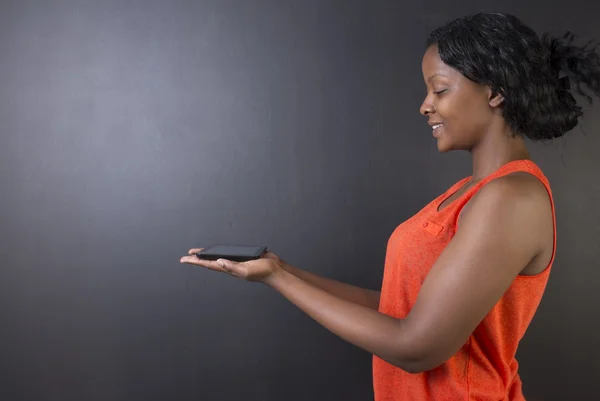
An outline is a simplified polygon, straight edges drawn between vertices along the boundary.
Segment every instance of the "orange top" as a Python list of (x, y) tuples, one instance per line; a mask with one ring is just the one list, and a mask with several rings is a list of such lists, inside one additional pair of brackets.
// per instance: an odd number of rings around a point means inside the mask
[(373, 357), (373, 374), (375, 401), (411, 401), (504, 400), (509, 401), (524, 400), (521, 381), (517, 372), (518, 366), (515, 356), (518, 345), (535, 313), (544, 292), (555, 253), (556, 243), (556, 226), (554, 204), (548, 180), (536, 164), (527, 160), (518, 160), (506, 164), (479, 182), (458, 198), (439, 211), (438, 206), (471, 178), (462, 179), (412, 217), (396, 228), (389, 239), (379, 308), (380, 312), (399, 318), (405, 318), (415, 302), (421, 286), (434, 263), (456, 232), (458, 216), (463, 207), (474, 194), (492, 179), (520, 171), (532, 174), (542, 182), (549, 193), (554, 221), (554, 248), (549, 266), (541, 273), (531, 276), (517, 276), (503, 296), (473, 332), (466, 343), (447, 361), (432, 370), (416, 374), (409, 373), (386, 362), (376, 356)]

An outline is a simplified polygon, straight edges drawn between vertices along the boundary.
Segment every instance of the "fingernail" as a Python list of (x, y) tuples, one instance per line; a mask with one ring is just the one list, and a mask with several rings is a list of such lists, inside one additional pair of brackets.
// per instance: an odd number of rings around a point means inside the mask
[(220, 267), (224, 267), (224, 261), (220, 260), (217, 261), (217, 262)]

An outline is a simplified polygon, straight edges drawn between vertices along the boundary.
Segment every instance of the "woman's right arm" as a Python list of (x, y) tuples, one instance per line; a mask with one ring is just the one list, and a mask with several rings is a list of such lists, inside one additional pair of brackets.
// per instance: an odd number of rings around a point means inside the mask
[(312, 284), (337, 297), (378, 311), (380, 297), (380, 291), (358, 287), (331, 279), (323, 277), (295, 267), (284, 262), (283, 266), (284, 270), (305, 281)]

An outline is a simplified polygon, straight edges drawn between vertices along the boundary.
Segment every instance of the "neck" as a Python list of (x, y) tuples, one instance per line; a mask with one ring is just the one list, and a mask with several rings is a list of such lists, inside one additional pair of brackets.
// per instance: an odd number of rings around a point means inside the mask
[(478, 181), (492, 173), (505, 164), (515, 160), (521, 160), (530, 158), (524, 139), (520, 136), (511, 137), (509, 130), (503, 130), (495, 135), (487, 135), (484, 140), (475, 146), (471, 151), (473, 171), (472, 174), (472, 181)]

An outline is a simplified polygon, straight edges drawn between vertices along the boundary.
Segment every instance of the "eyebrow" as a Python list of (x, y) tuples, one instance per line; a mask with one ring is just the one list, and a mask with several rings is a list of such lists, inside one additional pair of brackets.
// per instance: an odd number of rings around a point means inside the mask
[(426, 80), (429, 82), (431, 82), (434, 78), (439, 77), (445, 77), (447, 78), (448, 76), (444, 74), (440, 73), (436, 73), (432, 75)]

